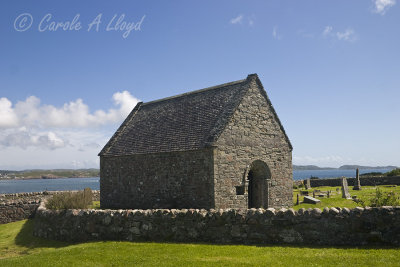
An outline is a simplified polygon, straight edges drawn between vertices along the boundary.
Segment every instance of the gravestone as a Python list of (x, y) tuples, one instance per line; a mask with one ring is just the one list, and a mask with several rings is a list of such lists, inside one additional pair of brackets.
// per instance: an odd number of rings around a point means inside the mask
[(311, 186), (310, 179), (306, 179), (305, 188), (306, 189), (311, 189)]
[(347, 179), (344, 177), (342, 177), (342, 198), (351, 199), (351, 197), (348, 190), (348, 186)]
[(361, 190), (361, 187), (359, 175), (359, 170), (357, 167), (356, 172), (356, 178), (355, 183), (353, 187), (353, 190)]
[(303, 202), (303, 203), (307, 203), (314, 204), (320, 203), (320, 200), (317, 199), (309, 196), (305, 196)]
[(303, 190), (300, 191), (300, 195), (304, 196), (302, 195), (307, 195), (308, 197), (309, 193), (310, 192)]

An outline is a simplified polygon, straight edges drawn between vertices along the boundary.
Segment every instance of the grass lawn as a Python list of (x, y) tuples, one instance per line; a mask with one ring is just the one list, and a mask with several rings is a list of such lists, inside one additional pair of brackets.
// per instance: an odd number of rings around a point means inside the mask
[[(293, 200), (294, 206), (292, 207), (296, 210), (302, 208), (318, 208), (322, 209), (325, 207), (343, 207), (354, 208), (361, 205), (352, 200), (343, 199), (340, 189), (342, 187), (319, 187), (315, 188), (312, 188), (308, 190), (302, 189), (293, 189)], [(300, 205), (296, 205), (297, 194), (301, 195), (299, 191), (309, 191), (309, 196), (313, 195), (312, 191), (316, 189), (325, 192), (329, 190), (332, 192), (330, 198), (324, 197), (320, 197), (316, 196), (317, 200), (318, 199), (322, 201), (318, 204), (311, 204), (301, 203), (304, 197), (300, 195)], [(349, 192), (351, 196), (356, 196), (360, 199), (365, 200), (367, 205), (369, 202), (369, 200), (375, 196), (376, 187), (370, 186), (362, 186), (362, 190), (358, 191), (352, 190), (352, 186), (349, 186)], [(394, 187), (382, 186), (378, 186), (382, 192), (389, 192), (393, 191), (397, 194), (400, 194), (400, 186)], [(339, 191), (336, 190), (339, 189)]]
[(293, 266), (400, 266), (400, 248), (377, 248), (373, 247), (363, 248), (290, 246), (260, 246), (226, 245), (196, 244), (114, 242), (112, 241), (74, 244), (47, 240), (33, 237), (32, 232), (33, 220), (26, 220), (8, 224), (0, 225), (0, 266)]

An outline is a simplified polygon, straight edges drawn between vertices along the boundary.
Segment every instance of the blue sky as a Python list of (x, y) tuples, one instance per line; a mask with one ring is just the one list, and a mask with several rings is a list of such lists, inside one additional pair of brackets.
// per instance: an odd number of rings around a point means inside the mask
[[(249, 73), (258, 73), (294, 147), (293, 164), (311, 164), (336, 167), (345, 164), (378, 165), (400, 165), (400, 110), (397, 106), (400, 98), (400, 29), (400, 4), (395, 0), (277, 1), (16, 1), (0, 2), (0, 169), (99, 167), (97, 154), (138, 100), (148, 101), (235, 80), (244, 79)], [(65, 29), (50, 30), (57, 23), (67, 24)], [(116, 31), (116, 21), (122, 16), (121, 23)], [(125, 28), (128, 23), (133, 28), (129, 31)], [(75, 16), (77, 24), (70, 26)]]

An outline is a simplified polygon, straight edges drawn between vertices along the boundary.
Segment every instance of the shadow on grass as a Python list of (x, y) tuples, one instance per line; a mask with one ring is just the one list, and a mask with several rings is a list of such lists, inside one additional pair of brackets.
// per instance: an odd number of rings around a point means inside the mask
[[(163, 241), (165, 242), (159, 241), (158, 242), (152, 241), (141, 241), (133, 243), (148, 243), (171, 244), (176, 244), (195, 245), (199, 245), (222, 246), (236, 246), (257, 247), (261, 247), (259, 248), (268, 247), (296, 248), (319, 249), (358, 249), (363, 250), (363, 249), (367, 250), (371, 249), (382, 250), (393, 249), (400, 250), (400, 246), (396, 246), (388, 244), (377, 244), (355, 245), (354, 246), (348, 245), (329, 245), (307, 244), (268, 244), (246, 243), (222, 243), (200, 242), (172, 242)], [(129, 242), (128, 240), (124, 242)], [(123, 242), (125, 241), (120, 241)]]
[(260, 247), (271, 247), (294, 248), (324, 249), (334, 248), (341, 249), (358, 249), (362, 250), (375, 249), (383, 250), (390, 249), (400, 249), (400, 247), (382, 244), (378, 245), (372, 245), (374, 244), (366, 245), (351, 246), (345, 245), (324, 245), (302, 244), (260, 244), (250, 243), (246, 244), (240, 243), (229, 243), (231, 244), (204, 242), (184, 242), (162, 241), (133, 241), (133, 242), (121, 240), (94, 240), (86, 242), (64, 242), (40, 238), (33, 236), (33, 230), (34, 220), (29, 218), (24, 224), (14, 240), (16, 244), (30, 249), (37, 248), (59, 248), (84, 243), (96, 243), (119, 242), (123, 243), (148, 244), (165, 244), (188, 245), (198, 245), (221, 246), (237, 246)]
[(30, 219), (25, 222), (20, 231), (15, 238), (15, 241), (16, 245), (24, 247), (31, 249), (36, 248), (59, 248), (67, 246), (72, 244), (69, 243), (58, 241), (44, 239), (33, 236), (33, 232), (34, 220)]

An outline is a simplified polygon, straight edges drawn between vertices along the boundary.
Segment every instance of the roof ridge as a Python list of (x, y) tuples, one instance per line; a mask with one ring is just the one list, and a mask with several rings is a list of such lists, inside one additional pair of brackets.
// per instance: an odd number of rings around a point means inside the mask
[(172, 96), (146, 102), (141, 105), (143, 106), (169, 100), (185, 96), (203, 92), (210, 90), (212, 90), (229, 86), (234, 85), (245, 82), (248, 79), (243, 79), (235, 81), (226, 83), (225, 83), (218, 85), (213, 86), (184, 93)]

